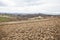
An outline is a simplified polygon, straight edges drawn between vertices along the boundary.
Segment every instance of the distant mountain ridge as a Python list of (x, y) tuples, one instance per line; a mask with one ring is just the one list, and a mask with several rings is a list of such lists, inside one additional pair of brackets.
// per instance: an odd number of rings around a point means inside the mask
[(5, 15), (18, 17), (29, 18), (41, 16), (45, 17), (46, 16), (60, 16), (60, 15), (50, 15), (41, 13), (29, 14), (25, 14), (19, 13), (21, 14), (17, 13), (0, 13), (0, 15)]

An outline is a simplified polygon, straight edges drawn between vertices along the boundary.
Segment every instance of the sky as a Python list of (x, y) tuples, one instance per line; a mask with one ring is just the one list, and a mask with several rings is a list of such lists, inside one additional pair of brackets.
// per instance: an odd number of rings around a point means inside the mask
[(38, 13), (51, 14), (60, 14), (60, 0), (0, 0), (0, 12), (15, 13)]

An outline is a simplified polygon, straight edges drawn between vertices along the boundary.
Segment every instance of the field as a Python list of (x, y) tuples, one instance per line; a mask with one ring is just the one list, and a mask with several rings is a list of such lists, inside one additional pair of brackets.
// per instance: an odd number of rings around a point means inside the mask
[(0, 22), (5, 22), (10, 21), (10, 19), (5, 17), (0, 17)]
[(33, 20), (25, 20), (12, 22), (4, 22), (0, 23), (0, 40), (60, 40), (60, 18), (56, 17), (54, 17), (52, 18), (41, 19)]

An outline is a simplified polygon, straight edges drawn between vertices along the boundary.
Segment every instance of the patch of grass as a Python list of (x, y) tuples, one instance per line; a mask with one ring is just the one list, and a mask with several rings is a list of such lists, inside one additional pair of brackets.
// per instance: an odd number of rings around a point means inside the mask
[(4, 17), (0, 17), (0, 22), (6, 22), (11, 20), (11, 19)]

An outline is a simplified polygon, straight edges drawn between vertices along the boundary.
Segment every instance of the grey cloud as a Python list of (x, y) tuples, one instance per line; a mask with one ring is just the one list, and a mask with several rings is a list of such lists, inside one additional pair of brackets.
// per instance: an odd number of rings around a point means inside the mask
[(34, 2), (39, 1), (41, 0), (14, 0), (12, 1), (21, 2), (29, 2), (27, 3), (31, 2)]
[(25, 2), (35, 2), (40, 0), (22, 0)]
[(48, 10), (48, 11), (53, 12), (60, 12), (60, 6), (54, 6), (49, 9)]
[(19, 7), (20, 6), (28, 6), (39, 5), (44, 3), (40, 2), (42, 3), (39, 2), (39, 3), (36, 1), (42, 1), (40, 0), (12, 0), (18, 5), (15, 5)]
[[(54, 14), (55, 11), (58, 14), (57, 12), (60, 12), (60, 0), (9, 0), (12, 1), (12, 3), (15, 3), (16, 5), (12, 5), (17, 8), (17, 10), (15, 10), (15, 8), (12, 8), (12, 10), (10, 8), (9, 11), (12, 11), (13, 10), (15, 12), (15, 11), (18, 11), (19, 12), (22, 11), (22, 12), (31, 12), (32, 11), (32, 12), (42, 12), (42, 13), (48, 13), (48, 14), (50, 13), (50, 14), (53, 13)], [(6, 6), (5, 4), (0, 2), (0, 6)], [(2, 11), (6, 9), (3, 8), (3, 10)], [(6, 8), (7, 10), (6, 11), (8, 10), (8, 8)], [(17, 7), (20, 7), (20, 8), (17, 8)], [(9, 5), (9, 4), (8, 4)], [(10, 6), (11, 6), (11, 5)], [(22, 8), (21, 8), (22, 7)], [(1, 10), (1, 9), (0, 10)], [(21, 10), (20, 9), (21, 9)], [(23, 10), (22, 10), (23, 9)]]
[(0, 6), (6, 6), (4, 3), (0, 2)]

